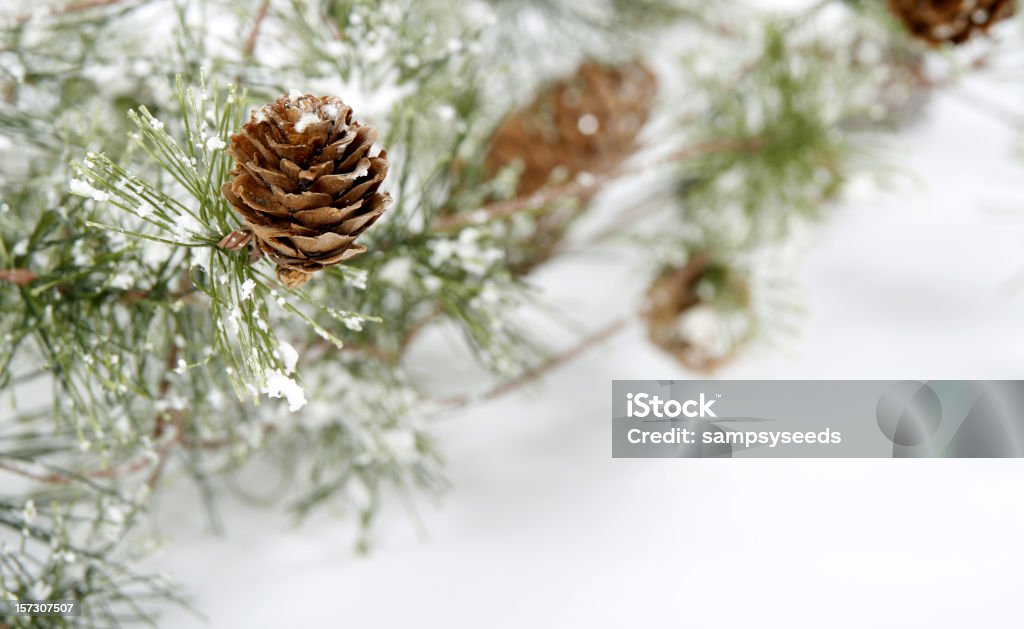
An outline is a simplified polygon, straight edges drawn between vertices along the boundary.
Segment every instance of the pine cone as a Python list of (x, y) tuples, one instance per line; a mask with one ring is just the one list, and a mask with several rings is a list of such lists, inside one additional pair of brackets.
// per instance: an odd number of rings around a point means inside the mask
[(364, 245), (354, 244), (357, 237), (379, 218), (390, 202), (390, 194), (378, 190), (389, 169), (386, 151), (370, 157), (371, 146), (379, 135), (375, 129), (352, 120), (352, 110), (337, 97), (318, 97), (293, 93), (255, 111), (239, 133), (231, 137), (230, 151), (236, 161), (233, 178), (222, 186), (223, 194), (251, 229), (255, 248), (276, 262), (278, 279), (290, 288), (301, 286), (317, 271), (351, 258), (366, 250)]
[(551, 182), (553, 176), (561, 175), (563, 180), (584, 172), (594, 174), (605, 172), (617, 165), (635, 149), (637, 136), (648, 116), (656, 86), (656, 79), (649, 69), (637, 62), (615, 67), (587, 61), (581, 65), (574, 76), (554, 83), (541, 91), (529, 105), (506, 118), (494, 133), (485, 160), (486, 171), (492, 176), (506, 166), (519, 162), (523, 168), (517, 187), (518, 196), (529, 195)]
[[(740, 311), (745, 310), (750, 298), (746, 283), (735, 277), (731, 277), (727, 269), (712, 262), (706, 254), (699, 253), (693, 256), (688, 263), (680, 267), (667, 269), (655, 279), (648, 289), (642, 315), (646, 323), (650, 341), (688, 368), (700, 371), (710, 371), (722, 365), (731, 355), (736, 346), (721, 347), (721, 339), (702, 339), (684, 325), (684, 318), (703, 308), (709, 311), (701, 314), (720, 319), (714, 305), (705, 302), (698, 293), (697, 288), (702, 281), (708, 280), (728, 293), (723, 301), (734, 301), (733, 310)], [(706, 329), (700, 332), (706, 336)]]
[(935, 45), (947, 42), (957, 44), (965, 42), (977, 31), (987, 31), (991, 25), (1013, 14), (1016, 8), (1016, 0), (889, 0), (890, 10), (903, 21), (907, 28), (913, 36)]
[[(485, 175), (492, 177), (505, 167), (515, 164), (522, 166), (515, 193), (519, 197), (525, 197), (550, 184), (564, 183), (583, 173), (598, 177), (614, 169), (635, 150), (638, 135), (647, 119), (657, 87), (655, 75), (643, 64), (636, 62), (614, 67), (589, 61), (583, 63), (572, 77), (553, 83), (542, 90), (530, 104), (508, 116), (499, 126), (492, 137), (484, 162)], [(581, 199), (575, 206), (543, 214), (539, 218), (527, 250), (516, 252), (519, 258), (510, 260), (515, 271), (523, 274), (549, 257), (562, 238), (568, 226), (580, 213), (590, 197)]]

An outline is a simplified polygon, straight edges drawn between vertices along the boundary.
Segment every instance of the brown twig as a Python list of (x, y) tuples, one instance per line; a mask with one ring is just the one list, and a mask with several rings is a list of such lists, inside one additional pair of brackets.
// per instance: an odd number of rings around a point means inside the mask
[(647, 172), (654, 167), (705, 155), (738, 150), (755, 150), (760, 145), (755, 142), (726, 139), (705, 142), (679, 150), (655, 162), (620, 169), (586, 181), (577, 180), (561, 186), (543, 189), (533, 194), (488, 205), (472, 212), (444, 216), (435, 221), (432, 230), (444, 232), (457, 230), (479, 222), (481, 213), (485, 215), (487, 221), (502, 219), (533, 208), (541, 207), (557, 201), (581, 196), (595, 192), (609, 182), (630, 175), (635, 175)]
[(269, 7), (269, 0), (263, 0), (256, 13), (253, 24), (244, 44), (242, 51), (242, 57), (243, 61), (251, 58), (254, 53), (258, 39), (262, 23), (266, 17)]
[(28, 269), (18, 268), (12, 269), (4, 269), (0, 270), (0, 281), (10, 283), (21, 286), (27, 285), (36, 279), (36, 274)]
[[(61, 472), (36, 473), (0, 460), (0, 468), (26, 478), (49, 484), (67, 484), (74, 481), (78, 477), (94, 480), (108, 479), (123, 476), (141, 471), (152, 464), (152, 457), (143, 457), (122, 465), (91, 470), (78, 474), (72, 474)], [(157, 455), (173, 446), (174, 442), (169, 440), (156, 448)]]
[[(636, 206), (624, 212), (615, 220), (590, 236), (584, 242), (580, 243), (580, 248), (592, 246), (603, 242), (621, 233), (623, 229), (633, 224), (639, 219), (647, 216), (662, 206), (667, 199), (671, 198), (672, 194), (662, 194), (648, 200), (641, 205)], [(578, 249), (561, 246), (555, 250), (553, 257), (569, 253), (573, 253)]]
[[(171, 346), (165, 361), (165, 372), (161, 380), (158, 391), (158, 399), (166, 399), (171, 385), (170, 375), (176, 367), (178, 356), (178, 346), (172, 341)], [(157, 413), (154, 425), (153, 436), (158, 438), (163, 435), (167, 420), (168, 413), (164, 412)]]
[[(46, 11), (45, 14), (51, 17), (55, 17), (74, 13), (116, 5), (125, 0), (86, 0), (81, 2), (73, 3), (61, 6), (55, 6)], [(28, 13), (18, 16), (15, 20), (16, 25), (20, 26), (30, 21), (39, 15), (36, 13)]]
[(624, 329), (630, 318), (623, 316), (595, 332), (585, 337), (572, 347), (560, 353), (550, 357), (535, 367), (513, 379), (502, 383), (478, 395), (460, 395), (438, 400), (443, 405), (453, 407), (462, 407), (474, 402), (488, 401), (502, 396), (524, 386), (536, 381), (548, 373), (579, 356)]
[(0, 461), (0, 469), (7, 471), (31, 480), (34, 480), (46, 483), (52, 483), (57, 482), (54, 478), (56, 475), (54, 473), (42, 474), (35, 473), (4, 461)]

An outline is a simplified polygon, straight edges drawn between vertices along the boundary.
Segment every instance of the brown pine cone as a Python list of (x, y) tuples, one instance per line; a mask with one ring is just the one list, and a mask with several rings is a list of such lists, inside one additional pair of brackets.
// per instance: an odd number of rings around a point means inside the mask
[(1016, 9), (1016, 0), (889, 0), (889, 7), (896, 16), (902, 20), (912, 35), (934, 45), (948, 42), (958, 44), (965, 42), (977, 31), (987, 31), (991, 25), (1013, 14)]
[(693, 256), (688, 263), (680, 267), (667, 269), (657, 277), (648, 289), (642, 315), (647, 327), (648, 337), (653, 344), (672, 356), (685, 367), (699, 371), (712, 371), (726, 362), (735, 349), (735, 345), (723, 352), (723, 348), (705, 346), (689, 335), (682, 324), (682, 318), (688, 313), (696, 312), (696, 308), (718, 308), (705, 302), (698, 293), (697, 288), (702, 281), (711, 281), (721, 293), (720, 300), (734, 312), (741, 312), (749, 305), (750, 297), (746, 282), (732, 276), (726, 268), (713, 262), (706, 253), (698, 253)]
[(485, 160), (486, 171), (492, 176), (511, 163), (521, 163), (523, 168), (517, 187), (518, 196), (529, 195), (551, 182), (554, 175), (566, 180), (582, 172), (598, 175), (616, 166), (635, 149), (637, 136), (647, 119), (656, 89), (656, 78), (646, 66), (637, 62), (614, 67), (589, 61), (583, 63), (572, 77), (553, 83), (541, 91), (530, 104), (507, 117), (500, 125), (492, 138)]
[(378, 191), (389, 169), (386, 151), (370, 157), (371, 146), (379, 135), (375, 129), (352, 120), (352, 110), (337, 97), (318, 97), (293, 93), (255, 111), (238, 134), (231, 136), (230, 151), (236, 161), (233, 178), (223, 185), (222, 192), (251, 229), (255, 248), (276, 262), (278, 279), (290, 288), (301, 286), (317, 271), (348, 259), (365, 251), (366, 247), (355, 243), (356, 238), (380, 217), (390, 202), (390, 194)]
[[(517, 183), (516, 197), (525, 197), (548, 185), (565, 183), (583, 173), (598, 177), (613, 170), (636, 149), (638, 135), (647, 120), (657, 88), (655, 75), (642, 63), (634, 62), (618, 66), (609, 66), (590, 61), (583, 63), (573, 76), (551, 84), (541, 90), (530, 104), (508, 116), (496, 129), (484, 160), (484, 173), (490, 178), (506, 167), (517, 163), (522, 169)], [(514, 271), (523, 274), (548, 258), (561, 240), (570, 223), (578, 216), (588, 201), (590, 197), (579, 199), (575, 206), (541, 214), (528, 246), (509, 257)]]

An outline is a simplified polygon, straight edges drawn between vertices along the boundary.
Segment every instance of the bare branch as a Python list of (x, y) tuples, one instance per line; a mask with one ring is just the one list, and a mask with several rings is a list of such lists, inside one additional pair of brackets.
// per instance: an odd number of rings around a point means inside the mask
[(549, 358), (540, 364), (517, 377), (501, 384), (479, 395), (462, 395), (438, 400), (441, 404), (453, 407), (462, 407), (477, 402), (488, 401), (502, 396), (538, 380), (552, 371), (581, 355), (591, 348), (605, 341), (624, 329), (631, 318), (624, 316), (580, 340), (577, 344), (566, 350)]

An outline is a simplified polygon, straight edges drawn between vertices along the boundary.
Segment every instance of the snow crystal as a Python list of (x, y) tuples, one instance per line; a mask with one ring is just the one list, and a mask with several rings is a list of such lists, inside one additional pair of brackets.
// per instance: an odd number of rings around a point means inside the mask
[(456, 243), (450, 240), (435, 240), (432, 247), (430, 265), (437, 268), (443, 264), (456, 253)]
[(280, 341), (278, 354), (286, 373), (290, 374), (294, 371), (298, 360), (298, 352), (294, 347), (285, 341)]
[(585, 114), (578, 119), (577, 126), (580, 132), (585, 135), (594, 135), (599, 129), (599, 120), (592, 114)]
[(41, 580), (39, 580), (33, 585), (29, 591), (29, 598), (35, 600), (44, 600), (48, 598), (52, 590), (51, 585)]
[(72, 179), (70, 182), (70, 192), (76, 195), (91, 198), (96, 201), (103, 202), (109, 200), (110, 196), (109, 193), (98, 190), (85, 181), (78, 179)]
[(432, 242), (431, 266), (438, 267), (447, 262), (460, 263), (463, 268), (471, 273), (478, 275), (483, 275), (492, 264), (504, 256), (501, 251), (493, 247), (485, 248), (481, 247), (478, 241), (482, 235), (481, 230), (474, 228), (467, 228), (460, 233), (457, 240), (436, 240)]
[(372, 494), (364, 481), (358, 476), (352, 476), (346, 484), (345, 490), (344, 490), (349, 502), (356, 508), (361, 510), (369, 508), (372, 503)]
[(362, 320), (360, 317), (354, 316), (349, 315), (342, 318), (343, 324), (349, 329), (354, 331), (358, 331), (362, 330)]
[(744, 187), (744, 177), (742, 172), (735, 168), (727, 171), (721, 175), (716, 183), (716, 187), (724, 194), (731, 194), (739, 192)]
[(106, 512), (108, 519), (112, 522), (116, 524), (120, 524), (124, 522), (125, 518), (124, 514), (121, 509), (114, 505), (107, 506)]
[(449, 122), (455, 118), (456, 114), (455, 108), (447, 104), (442, 104), (435, 109), (438, 116), (442, 121)]
[(187, 364), (185, 360), (179, 359), (174, 370), (177, 374), (184, 374), (187, 369)]
[(378, 277), (384, 281), (396, 285), (401, 285), (408, 281), (412, 274), (413, 263), (411, 259), (406, 257), (402, 257), (393, 259), (386, 263), (378, 273)]
[(294, 89), (290, 89), (288, 95), (290, 100), (296, 100), (302, 98), (303, 94), (300, 90)]
[(495, 306), (500, 304), (501, 300), (501, 294), (493, 285), (488, 283), (484, 287), (478, 295), (477, 298), (480, 302), (482, 304), (489, 306)]
[(209, 151), (214, 151), (226, 148), (226, 144), (220, 137), (214, 136), (207, 139), (206, 146)]
[(239, 323), (241, 319), (241, 310), (236, 306), (229, 311), (228, 316), (228, 322), (233, 332), (237, 334), (240, 329)]
[(267, 373), (267, 382), (262, 392), (271, 398), (279, 398), (284, 397), (287, 401), (291, 412), (297, 411), (307, 403), (302, 387), (293, 379), (287, 376), (279, 370), (273, 370)]
[(37, 515), (37, 510), (35, 504), (33, 500), (29, 499), (25, 504), (22, 513), (23, 519), (27, 524), (31, 524), (35, 519)]
[(252, 295), (256, 285), (255, 281), (251, 279), (246, 279), (243, 283), (240, 288), (240, 299), (244, 301), (244, 300), (249, 299)]
[(125, 290), (131, 287), (134, 283), (133, 277), (129, 274), (123, 271), (121, 271), (111, 277), (108, 282), (109, 286), (116, 289)]
[(855, 50), (857, 61), (867, 66), (873, 66), (878, 64), (882, 61), (885, 54), (881, 46), (877, 42), (871, 41), (863, 41), (859, 47)]
[(348, 279), (353, 287), (359, 290), (365, 290), (367, 286), (368, 274), (366, 270), (362, 269), (348, 268)]
[(395, 428), (384, 432), (381, 436), (383, 442), (387, 449), (396, 460), (403, 461), (411, 461), (417, 459), (416, 436), (412, 430)]
[(443, 284), (443, 281), (439, 278), (435, 276), (429, 276), (423, 279), (423, 284), (426, 289), (431, 292), (439, 291)]
[(340, 111), (338, 106), (334, 104), (328, 104), (322, 108), (323, 114), (327, 116), (331, 120), (337, 120), (340, 114)]
[(308, 127), (321, 121), (321, 118), (316, 113), (308, 112), (303, 114), (296, 123), (294, 128), (297, 133), (303, 133)]
[(152, 128), (159, 131), (164, 129), (164, 123), (154, 117), (151, 121)]
[(724, 356), (729, 350), (729, 339), (727, 333), (723, 328), (720, 314), (715, 307), (708, 304), (695, 306), (681, 316), (678, 322), (679, 331), (681, 336), (696, 347), (713, 356)]
[[(125, 415), (121, 415), (116, 420), (114, 424), (114, 432), (121, 435), (130, 435), (132, 432), (132, 426), (129, 418)], [(124, 392), (127, 392), (127, 387), (122, 384)], [(121, 390), (120, 386), (118, 390)]]
[(11, 251), (12, 255), (17, 256), (22, 256), (26, 254), (28, 250), (29, 243), (28, 239), (22, 239), (13, 247)]

